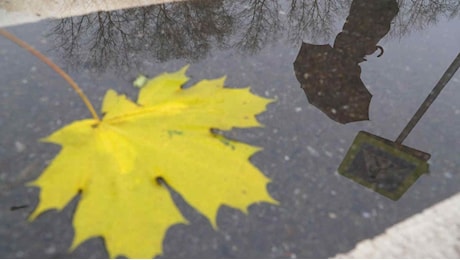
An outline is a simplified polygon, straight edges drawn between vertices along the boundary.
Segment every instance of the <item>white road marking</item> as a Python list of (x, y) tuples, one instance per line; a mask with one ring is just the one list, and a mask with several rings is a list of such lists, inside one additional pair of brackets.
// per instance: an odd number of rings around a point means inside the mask
[(364, 240), (358, 243), (354, 249), (347, 253), (336, 255), (335, 258), (460, 258), (460, 193), (449, 198), (443, 201), (389, 228), (383, 233), (372, 239)]
[(133, 0), (129, 1), (123, 0), (112, 0), (108, 1), (104, 0), (79, 1), (71, 0), (36, 0), (32, 1), (28, 0), (15, 0), (13, 1), (0, 1), (0, 27), (12, 26), (26, 23), (37, 22), (44, 19), (53, 18), (61, 18), (73, 16), (77, 16), (99, 11), (107, 11), (128, 8), (179, 1), (182, 0)]

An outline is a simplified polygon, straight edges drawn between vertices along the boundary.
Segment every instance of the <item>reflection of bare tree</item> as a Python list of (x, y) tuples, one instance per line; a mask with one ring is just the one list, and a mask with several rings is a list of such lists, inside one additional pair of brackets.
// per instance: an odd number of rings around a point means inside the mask
[[(138, 19), (139, 24), (143, 29), (143, 37), (139, 39), (141, 44), (147, 40), (151, 46), (151, 50), (156, 58), (161, 61), (177, 58), (185, 58), (195, 60), (206, 55), (212, 47), (224, 47), (227, 40), (226, 36), (231, 33), (233, 25), (233, 18), (228, 15), (222, 4), (222, 1), (214, 1), (196, 1), (188, 3), (166, 5), (162, 5), (154, 12), (144, 13), (142, 19)], [(154, 21), (154, 27), (150, 24), (145, 24), (145, 20), (150, 21)]]
[[(56, 38), (58, 47), (62, 49), (68, 59), (77, 65), (81, 65), (79, 61), (87, 66), (99, 68), (103, 66), (107, 61), (113, 62), (115, 66), (125, 65), (128, 59), (127, 58), (129, 51), (135, 47), (131, 45), (126, 32), (125, 20), (119, 12), (99, 12), (94, 14), (62, 19), (57, 26), (54, 27), (53, 35), (57, 36)], [(110, 58), (121, 55), (123, 56), (114, 60)], [(84, 60), (78, 59), (79, 55), (87, 58)]]
[(321, 40), (331, 37), (334, 30), (334, 25), (338, 19), (342, 19), (346, 16), (346, 12), (350, 4), (351, 0), (344, 1), (338, 0), (323, 1), (313, 0), (291, 0), (291, 6), (288, 14), (289, 36), (290, 40), (297, 43), (303, 40), (304, 36), (308, 36), (312, 41)]
[[(323, 42), (332, 38), (337, 26), (342, 26), (353, 0), (295, 0), (287, 1), (265, 0), (195, 0), (116, 11), (102, 12), (59, 20), (52, 33), (58, 48), (63, 51), (67, 60), (76, 67), (88, 67), (102, 71), (108, 67), (133, 66), (132, 61), (143, 61), (147, 59), (161, 61), (176, 59), (196, 60), (206, 56), (214, 48), (229, 48), (234, 47), (246, 53), (255, 53), (269, 43), (286, 37), (292, 43), (297, 45), (303, 40)], [(393, 24), (389, 35), (403, 35), (414, 29), (420, 29), (436, 22), (443, 17), (457, 17), (460, 9), (460, 0), (397, 0), (400, 7), (400, 11)]]
[(195, 60), (203, 56), (214, 46), (224, 46), (228, 35), (233, 27), (233, 18), (227, 14), (222, 4), (223, 0), (209, 0), (205, 1), (190, 1), (177, 4), (167, 4), (155, 5), (147, 7), (107, 12), (100, 12), (79, 17), (66, 18), (59, 21), (52, 33), (55, 38), (58, 47), (64, 51), (66, 59), (76, 66), (82, 65), (102, 70), (108, 67), (117, 67), (131, 65), (134, 56), (150, 57), (162, 61), (177, 58), (183, 58), (191, 60)]
[(278, 1), (268, 0), (243, 0), (234, 5), (237, 7), (233, 9), (234, 13), (233, 14), (238, 22), (237, 26), (240, 30), (238, 32), (237, 40), (235, 47), (246, 52), (254, 53), (261, 49), (270, 41), (277, 38), (276, 37), (281, 28), (281, 23), (279, 14), (280, 6)]
[(419, 30), (436, 23), (443, 17), (453, 18), (459, 15), (460, 7), (460, 0), (419, 0), (415, 1), (411, 0), (398, 0), (400, 8), (400, 15), (395, 20), (392, 34), (402, 36), (408, 33), (412, 30)]

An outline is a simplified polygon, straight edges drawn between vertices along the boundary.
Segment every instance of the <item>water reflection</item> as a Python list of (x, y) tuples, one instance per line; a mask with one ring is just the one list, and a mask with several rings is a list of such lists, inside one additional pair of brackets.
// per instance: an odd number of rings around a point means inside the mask
[(372, 96), (367, 89), (361, 79), (361, 70), (359, 63), (365, 61), (365, 56), (374, 53), (378, 48), (377, 43), (390, 31), (390, 23), (397, 14), (399, 9), (396, 0), (374, 1), (354, 0), (351, 5), (350, 11), (342, 30), (335, 39), (334, 47), (327, 45), (315, 45), (304, 42), (294, 63), (295, 74), (310, 103), (317, 107), (332, 119), (343, 124), (351, 122), (369, 119), (368, 113), (370, 100)]
[(368, 114), (369, 104), (372, 96), (366, 88), (360, 78), (361, 70), (358, 64), (349, 59), (346, 54), (340, 52), (328, 45), (314, 45), (302, 42), (302, 46), (294, 63), (294, 69), (296, 77), (305, 93), (309, 102), (318, 108), (332, 119), (342, 124), (357, 121), (369, 119)]
[(428, 172), (429, 166), (427, 162), (430, 157), (428, 153), (403, 145), (403, 142), (456, 72), (460, 66), (460, 52), (411, 119), (398, 137), (395, 142), (386, 139), (363, 131), (359, 132), (341, 164), (338, 170), (339, 173), (393, 200), (398, 200), (417, 179), (422, 174)]
[(301, 41), (305, 38), (309, 38), (313, 41), (326, 41), (333, 35), (336, 21), (342, 18), (342, 16), (347, 15), (344, 12), (349, 9), (350, 1), (338, 0), (324, 1), (292, 0), (290, 6), (287, 19), (288, 35), (289, 40), (294, 43), (297, 43)]
[(81, 65), (99, 70), (103, 70), (109, 67), (115, 67), (130, 66), (133, 60), (141, 60), (137, 55), (153, 56), (159, 61), (181, 58), (196, 59), (203, 57), (212, 46), (220, 46), (225, 45), (226, 37), (233, 27), (233, 19), (224, 8), (222, 0), (214, 1), (191, 1), (178, 4), (163, 4), (131, 9), (106, 12), (99, 12), (79, 17), (71, 17), (60, 20), (54, 28), (52, 34), (56, 40), (58, 48), (64, 51), (65, 58), (77, 67)]
[(427, 153), (396, 143), (378, 136), (363, 131), (359, 132), (341, 164), (338, 170), (340, 174), (393, 200), (398, 200), (417, 179), (423, 174), (428, 172), (429, 167), (427, 160), (431, 157)]
[(420, 30), (425, 28), (431, 24), (436, 23), (442, 18), (446, 17), (451, 19), (459, 15), (460, 7), (460, 1), (454, 0), (419, 0), (415, 1), (407, 0), (397, 0), (401, 10), (399, 15), (395, 20), (395, 24), (393, 34), (402, 36), (408, 33), (412, 30)]
[[(247, 54), (254, 54), (269, 44), (286, 38), (289, 43), (297, 45), (300, 40), (307, 39), (327, 41), (334, 31), (336, 24), (342, 23), (351, 0), (333, 0), (329, 1), (307, 0), (276, 1), (268, 0), (197, 0), (155, 5), (145, 7), (107, 12), (99, 12), (87, 15), (62, 19), (57, 21), (50, 35), (69, 64), (76, 68), (85, 67), (104, 72), (107, 68), (133, 67), (141, 62), (154, 61), (162, 62), (173, 59), (185, 59), (189, 61), (195, 61), (205, 57), (214, 49), (235, 49)], [(432, 6), (435, 1), (424, 0), (420, 1), (399, 0), (400, 14), (394, 21), (393, 27), (394, 35), (400, 36), (407, 33), (413, 28), (418, 29), (435, 22), (442, 16), (454, 17), (458, 15), (460, 5), (457, 0), (444, 0), (436, 1), (436, 9)], [(370, 37), (377, 40), (385, 29), (378, 27), (361, 29), (376, 33)], [(346, 45), (348, 39), (339, 37), (336, 41)], [(363, 50), (368, 50), (366, 46), (362, 46)], [(384, 3), (389, 1), (378, 1)], [(351, 24), (356, 23), (350, 20)]]
[(267, 0), (251, 0), (249, 1), (237, 1), (234, 7), (230, 9), (232, 17), (237, 21), (237, 25), (235, 35), (236, 40), (233, 46), (242, 51), (253, 54), (259, 51), (268, 43), (277, 39), (278, 34), (282, 28), (281, 11), (281, 6), (279, 1)]

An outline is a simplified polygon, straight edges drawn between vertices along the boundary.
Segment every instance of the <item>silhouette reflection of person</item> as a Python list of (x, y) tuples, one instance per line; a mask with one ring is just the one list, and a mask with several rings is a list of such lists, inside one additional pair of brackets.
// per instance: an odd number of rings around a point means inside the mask
[(376, 44), (390, 31), (390, 25), (399, 10), (396, 0), (369, 1), (365, 0), (353, 0), (350, 11), (342, 30), (336, 37), (333, 48), (329, 45), (315, 45), (303, 42), (298, 55), (294, 63), (295, 74), (310, 103), (318, 108), (332, 119), (342, 124), (369, 119), (368, 113), (370, 100), (372, 96), (365, 86), (360, 77), (361, 73), (360, 63), (366, 60), (364, 56), (372, 54), (380, 48), (380, 57), (383, 53), (383, 48)]

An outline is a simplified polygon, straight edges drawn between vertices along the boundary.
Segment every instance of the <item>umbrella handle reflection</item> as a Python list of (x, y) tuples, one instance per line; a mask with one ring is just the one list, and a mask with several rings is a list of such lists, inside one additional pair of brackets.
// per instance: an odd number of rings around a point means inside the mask
[(459, 53), (433, 89), (428, 96), (402, 131), (394, 143), (401, 144), (412, 130), (434, 101), (448, 82), (449, 82), (460, 66), (460, 53)]
[[(377, 55), (377, 57), (381, 57), (383, 55), (384, 51), (383, 47), (379, 45), (377, 45), (375, 51), (380, 50), (380, 54)], [(365, 58), (362, 59), (365, 61), (367, 61), (367, 59)]]
[(380, 50), (380, 54), (377, 55), (377, 57), (381, 57), (384, 53), (384, 50), (382, 46), (378, 45), (377, 44), (376, 49)]

